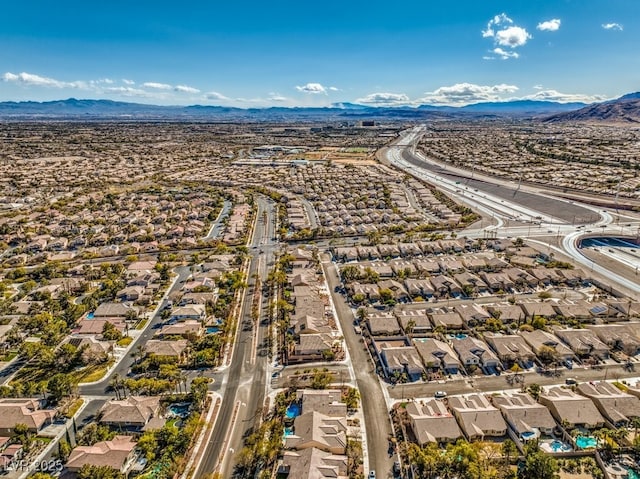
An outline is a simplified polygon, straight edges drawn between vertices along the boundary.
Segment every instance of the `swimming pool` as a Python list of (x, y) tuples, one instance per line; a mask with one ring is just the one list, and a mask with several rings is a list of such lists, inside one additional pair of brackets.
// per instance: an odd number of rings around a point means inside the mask
[(576, 439), (576, 446), (581, 449), (594, 448), (597, 446), (597, 440), (595, 437), (589, 436), (578, 436)]
[(550, 447), (553, 452), (564, 452), (571, 451), (571, 447), (568, 445), (558, 440), (554, 440), (554, 441), (550, 443)]
[(171, 415), (176, 416), (182, 418), (187, 417), (190, 407), (191, 403), (176, 403), (169, 406), (168, 409)]
[(219, 332), (219, 327), (215, 326), (210, 326), (206, 328), (206, 333), (209, 334), (214, 334)]
[(635, 469), (631, 468), (627, 468), (628, 478), (629, 479), (640, 479), (640, 475)]
[(94, 312), (89, 312), (86, 317), (88, 319), (94, 319)]
[(284, 432), (284, 437), (286, 437), (294, 435), (293, 428), (291, 427), (285, 427)]
[(534, 432), (530, 431), (526, 431), (521, 434), (523, 440), (528, 440), (533, 438), (537, 436), (538, 435)]
[(300, 415), (300, 406), (296, 403), (292, 403), (287, 409), (285, 414), (287, 418), (294, 418)]

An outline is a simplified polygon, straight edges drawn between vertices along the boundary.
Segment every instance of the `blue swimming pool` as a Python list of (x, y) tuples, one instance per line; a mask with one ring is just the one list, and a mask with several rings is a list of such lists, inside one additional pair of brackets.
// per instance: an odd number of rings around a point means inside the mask
[(576, 446), (581, 449), (595, 448), (597, 445), (597, 440), (595, 437), (589, 436), (578, 436), (576, 439)]
[(171, 405), (170, 405), (168, 409), (171, 415), (183, 418), (187, 417), (188, 415), (191, 404), (189, 403), (176, 403)]
[(88, 318), (86, 319), (94, 319), (94, 312), (89, 312), (86, 317)]
[(637, 471), (632, 468), (627, 468), (628, 475), (628, 479), (640, 479), (640, 475)]
[(301, 409), (300, 411), (300, 406), (296, 403), (292, 403), (287, 409), (285, 414), (287, 418), (294, 418), (300, 415)]
[(220, 331), (219, 327), (215, 326), (210, 326), (206, 328), (206, 333), (209, 334), (214, 334), (219, 332)]
[(554, 440), (554, 441), (550, 443), (550, 447), (553, 452), (564, 452), (571, 451), (571, 447), (568, 445), (558, 440)]
[(527, 432), (523, 432), (521, 435), (524, 440), (528, 440), (534, 438), (536, 435), (536, 433), (531, 431), (525, 431)]
[(456, 339), (463, 339), (467, 338), (467, 335), (462, 333), (459, 333), (455, 335)]
[(291, 427), (285, 427), (284, 432), (284, 437), (286, 437), (294, 435), (293, 428)]

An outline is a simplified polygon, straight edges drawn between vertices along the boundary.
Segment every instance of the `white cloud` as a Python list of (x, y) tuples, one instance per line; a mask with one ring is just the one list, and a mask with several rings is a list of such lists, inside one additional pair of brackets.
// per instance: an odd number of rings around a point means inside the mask
[(519, 47), (525, 45), (532, 36), (524, 28), (516, 26), (511, 26), (496, 32), (495, 36), (495, 40), (498, 45), (504, 46), (512, 48)]
[(155, 82), (146, 82), (141, 86), (148, 88), (156, 89), (161, 90), (171, 90), (172, 86), (168, 84), (161, 83)]
[(226, 101), (230, 100), (231, 99), (218, 92), (212, 91), (205, 94), (205, 98), (209, 100)]
[(494, 54), (498, 55), (499, 59), (506, 60), (510, 58), (519, 58), (519, 54), (516, 52), (510, 52), (503, 49), (499, 47), (495, 47), (492, 51)]
[(331, 91), (339, 91), (339, 88), (332, 86), (331, 85), (328, 89)]
[(547, 21), (541, 22), (539, 23), (536, 28), (541, 31), (555, 31), (559, 30), (561, 24), (561, 20), (559, 19), (552, 19)]
[(443, 86), (431, 92), (425, 93), (425, 97), (419, 100), (422, 103), (426, 103), (436, 105), (442, 105), (461, 106), (474, 103), (483, 102), (500, 101), (504, 99), (502, 95), (506, 93), (513, 93), (518, 91), (518, 87), (514, 85), (503, 84), (491, 85), (480, 85), (469, 83), (459, 83), (449, 86)]
[(278, 93), (271, 92), (273, 93), (269, 93), (267, 100), (275, 102), (285, 102), (289, 100), (288, 98)]
[(483, 38), (492, 38), (495, 36), (495, 32), (494, 27), (503, 25), (508, 24), (513, 24), (513, 21), (506, 14), (502, 13), (500, 15), (496, 15), (494, 18), (489, 21), (487, 25), (487, 29), (482, 31)]
[[(511, 58), (517, 58), (520, 56), (514, 52), (509, 52), (499, 47), (506, 47), (514, 49), (525, 45), (532, 37), (525, 28), (515, 25), (512, 19), (505, 14), (497, 15), (488, 22), (486, 30), (482, 31), (483, 38), (489, 38), (493, 40), (494, 44), (493, 54), (504, 60)], [(483, 59), (489, 60), (496, 59), (494, 55), (484, 56)]]
[(592, 102), (602, 101), (608, 99), (602, 95), (571, 94), (563, 93), (550, 89), (536, 92), (536, 93), (521, 98), (524, 99), (546, 101), (551, 101), (563, 103), (573, 102), (594, 103)]
[(127, 79), (122, 79), (122, 82), (127, 85), (134, 85), (135, 83), (135, 81)]
[(540, 84), (538, 84), (533, 86), (533, 89), (538, 90), (542, 90), (543, 88), (544, 87)]
[(300, 86), (295, 86), (296, 90), (306, 93), (315, 94), (327, 94), (327, 88), (322, 85), (323, 84), (317, 83), (307, 83), (306, 85)]
[(78, 88), (84, 89), (88, 88), (88, 84), (83, 81), (66, 82), (58, 80), (52, 78), (44, 77), (34, 74), (23, 72), (16, 74), (7, 71), (1, 78), (6, 82), (15, 83), (27, 86), (32, 86), (60, 88)]
[(605, 23), (607, 24), (602, 24), (602, 28), (603, 28), (606, 30), (610, 30), (623, 31), (623, 25), (618, 23)]
[(118, 86), (116, 87), (109, 87), (104, 89), (103, 92), (106, 94), (113, 94), (121, 96), (130, 97), (144, 97), (146, 98), (154, 96), (146, 91), (141, 89), (135, 88), (128, 86)]
[(178, 85), (174, 87), (174, 91), (182, 93), (190, 93), (195, 94), (200, 93), (200, 90), (196, 88), (185, 85)]
[(356, 100), (356, 103), (367, 104), (392, 106), (393, 105), (405, 105), (411, 103), (409, 98), (406, 94), (386, 93), (380, 92), (370, 94)]

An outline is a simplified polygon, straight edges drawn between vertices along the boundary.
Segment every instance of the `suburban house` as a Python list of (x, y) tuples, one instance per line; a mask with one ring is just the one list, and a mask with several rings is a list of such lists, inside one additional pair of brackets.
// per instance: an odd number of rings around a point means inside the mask
[(302, 413), (315, 411), (330, 417), (347, 417), (347, 406), (342, 400), (342, 392), (338, 389), (328, 389), (322, 390), (304, 389), (297, 391), (297, 396), (301, 403), (301, 409)]
[(486, 304), (486, 309), (496, 318), (501, 320), (505, 324), (513, 323), (518, 324), (524, 320), (525, 316), (524, 312), (520, 306), (516, 304), (504, 303), (487, 305)]
[(307, 449), (284, 452), (282, 462), (278, 469), (278, 477), (282, 476), (293, 479), (302, 479), (306, 478), (313, 479), (348, 479), (348, 459), (346, 455), (329, 453), (317, 448), (312, 447)]
[(604, 381), (598, 382), (585, 382), (578, 385), (577, 389), (579, 393), (591, 399), (594, 403), (602, 415), (617, 427), (628, 425), (631, 419), (636, 417), (640, 417), (640, 399), (632, 394), (622, 391), (612, 384)]
[(499, 410), (491, 404), (486, 396), (478, 394), (473, 394), (466, 397), (453, 397), (449, 398), (449, 407), (452, 411), (465, 435), (468, 440), (481, 439), (488, 436), (498, 437), (503, 436), (507, 433), (507, 426)]
[(568, 345), (576, 355), (580, 357), (589, 356), (600, 358), (608, 358), (609, 354), (609, 347), (603, 342), (599, 338), (592, 330), (586, 329), (555, 329), (554, 334)]
[(463, 304), (465, 303), (456, 305), (454, 309), (461, 317), (466, 324), (471, 327), (480, 324), (484, 324), (486, 320), (492, 317), (488, 312), (479, 305), (474, 303), (470, 304)]
[[(130, 396), (122, 400), (109, 400), (102, 408), (99, 414), (100, 422), (120, 430), (142, 431), (153, 419), (159, 419), (160, 407), (160, 398), (157, 396)], [(164, 424), (164, 420), (161, 420), (160, 428)]]
[(389, 376), (406, 373), (410, 380), (417, 380), (421, 377), (424, 370), (420, 355), (413, 346), (382, 346), (380, 350), (380, 355), (385, 366), (386, 371)]
[(571, 427), (584, 427), (592, 429), (604, 426), (604, 419), (594, 404), (591, 399), (576, 393), (570, 389), (563, 388), (555, 386), (545, 391), (539, 396), (539, 402), (548, 408), (557, 422), (561, 423), (565, 422)]
[(488, 369), (497, 369), (500, 365), (500, 361), (494, 352), (483, 342), (475, 338), (468, 336), (464, 338), (457, 338), (452, 340), (452, 345), (462, 363), (465, 367), (473, 365)]
[(529, 302), (523, 302), (519, 304), (523, 310), (525, 314), (525, 319), (531, 319), (535, 317), (541, 317), (546, 319), (553, 318), (557, 316), (557, 312), (554, 308), (552, 303), (540, 301), (533, 301)]
[(204, 321), (206, 318), (206, 308), (204, 304), (190, 304), (176, 308), (172, 311), (170, 319), (172, 321), (178, 321), (193, 320)]
[(336, 418), (314, 411), (304, 413), (294, 419), (293, 434), (285, 438), (285, 447), (289, 449), (295, 449), (299, 450), (311, 448), (316, 448), (332, 454), (345, 454), (347, 443), (347, 422), (346, 417)]
[(204, 330), (201, 322), (197, 320), (187, 320), (174, 324), (164, 325), (157, 334), (158, 337), (180, 336), (184, 337), (199, 336), (203, 334)]
[(536, 354), (538, 355), (545, 350), (542, 348), (551, 348), (554, 352), (555, 359), (562, 361), (570, 359), (574, 357), (573, 351), (552, 334), (542, 330), (529, 331), (531, 332), (523, 331), (519, 333), (531, 347)]
[(462, 319), (458, 313), (454, 311), (444, 310), (437, 310), (429, 313), (432, 322), (436, 328), (441, 327), (445, 329), (455, 329), (453, 330), (461, 329), (465, 326)]
[(189, 345), (189, 341), (185, 339), (180, 339), (176, 340), (149, 340), (145, 346), (145, 354), (165, 358), (172, 358), (179, 362), (180, 362), (185, 358), (187, 349)]
[(23, 424), (27, 426), (29, 431), (36, 434), (48, 425), (52, 423), (58, 411), (47, 409), (42, 409), (43, 402), (37, 399), (17, 398), (0, 398), (0, 436), (11, 436), (14, 428), (17, 424)]
[(133, 437), (129, 436), (115, 436), (112, 440), (99, 442), (91, 446), (77, 446), (71, 453), (66, 464), (66, 468), (71, 472), (78, 472), (84, 465), (103, 466), (109, 467), (124, 474), (128, 471), (135, 462), (137, 456), (135, 452), (136, 443)]
[(404, 284), (409, 295), (415, 298), (419, 296), (423, 298), (429, 298), (433, 296), (434, 292), (433, 287), (431, 283), (428, 279), (411, 279), (409, 278), (404, 280)]
[(510, 395), (497, 395), (492, 397), (492, 402), (502, 413), (511, 429), (517, 434), (520, 439), (524, 441), (539, 438), (541, 433), (547, 435), (551, 434), (556, 424), (549, 410), (543, 405), (536, 402), (530, 395), (522, 393), (514, 393)]
[(605, 324), (603, 325), (598, 325), (588, 326), (588, 328), (596, 334), (600, 340), (606, 344), (611, 350), (621, 350), (630, 355), (636, 355), (640, 349), (640, 341), (633, 330), (626, 324)]
[(491, 346), (503, 363), (509, 364), (517, 362), (528, 368), (535, 359), (535, 355), (530, 347), (522, 337), (518, 335), (507, 335), (491, 334), (487, 333), (484, 337), (485, 341)]
[(404, 334), (423, 335), (430, 333), (433, 329), (432, 324), (427, 313), (426, 309), (400, 309), (396, 307), (394, 313), (400, 324)]
[(456, 354), (448, 344), (442, 341), (430, 338), (423, 339), (414, 339), (415, 348), (422, 359), (424, 366), (429, 369), (440, 369), (449, 374), (457, 374), (460, 364)]
[(137, 309), (125, 303), (106, 302), (98, 305), (96, 309), (93, 313), (93, 318), (126, 318), (128, 314), (132, 311), (137, 315), (138, 312)]
[(418, 443), (422, 445), (429, 442), (440, 443), (453, 442), (462, 437), (462, 433), (454, 417), (447, 408), (443, 401), (433, 399), (424, 402), (422, 401), (418, 402), (412, 401), (407, 404), (406, 409), (408, 415), (411, 422), (411, 426)]

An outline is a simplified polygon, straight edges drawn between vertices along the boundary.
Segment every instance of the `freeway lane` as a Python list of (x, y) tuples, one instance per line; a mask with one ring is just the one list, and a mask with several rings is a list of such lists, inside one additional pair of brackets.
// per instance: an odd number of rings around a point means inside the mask
[[(241, 449), (243, 434), (256, 424), (265, 398), (268, 355), (263, 352), (261, 345), (266, 336), (268, 327), (259, 321), (257, 325), (253, 324), (251, 317), (252, 298), (256, 281), (256, 274), (264, 281), (269, 268), (273, 263), (278, 244), (273, 242), (275, 226), (273, 220), (276, 216), (273, 203), (258, 196), (257, 202), (258, 208), (256, 225), (249, 246), (252, 255), (248, 271), (248, 286), (244, 291), (238, 329), (233, 350), (230, 366), (224, 371), (226, 377), (221, 381), (226, 387), (220, 391), (223, 396), (216, 425), (205, 451), (203, 459), (193, 477), (198, 478), (210, 473), (219, 472), (222, 477), (231, 477), (234, 464), (233, 455)], [(266, 221), (263, 221), (263, 212), (267, 212)], [(258, 335), (254, 341), (254, 334)]]
[[(414, 152), (414, 146), (422, 134), (422, 127), (417, 127), (410, 131), (394, 146), (390, 146), (387, 151), (387, 157), (390, 162), (411, 173), (417, 173), (428, 176), (429, 181), (447, 189), (449, 193), (455, 193), (458, 189), (460, 194), (455, 195), (464, 198), (473, 195), (473, 201), (487, 208), (493, 209), (496, 213), (514, 217), (520, 215), (521, 219), (533, 220), (537, 216), (541, 217), (542, 221), (549, 223), (568, 222), (576, 224), (591, 223), (598, 221), (599, 216), (594, 209), (565, 200), (542, 194), (533, 194), (519, 187), (512, 187), (509, 182), (497, 179), (492, 183), (474, 178), (474, 172), (464, 177), (462, 173), (454, 172), (441, 166)], [(479, 190), (477, 195), (473, 190)]]

